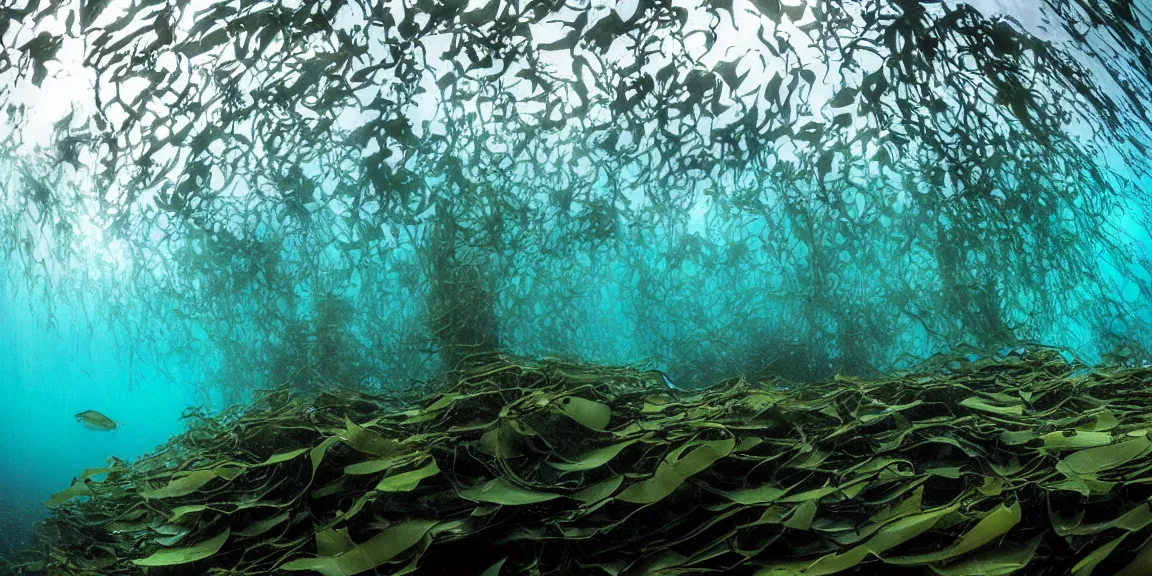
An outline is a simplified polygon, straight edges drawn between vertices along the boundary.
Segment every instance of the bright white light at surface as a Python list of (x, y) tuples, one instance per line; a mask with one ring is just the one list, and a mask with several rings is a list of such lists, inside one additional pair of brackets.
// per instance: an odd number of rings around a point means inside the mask
[[(94, 71), (83, 66), (83, 43), (78, 39), (65, 37), (55, 60), (46, 64), (48, 74), (38, 88), (27, 79), (16, 84), (13, 96), (13, 104), (26, 106), (26, 124), (21, 133), (25, 144), (30, 147), (50, 145), (54, 124), (75, 108), (78, 118), (89, 116), (95, 109), (93, 97), (96, 75)], [(38, 27), (20, 35), (18, 41), (22, 44), (26, 37), (32, 37), (44, 30), (59, 34), (63, 32), (63, 25), (48, 19)]]

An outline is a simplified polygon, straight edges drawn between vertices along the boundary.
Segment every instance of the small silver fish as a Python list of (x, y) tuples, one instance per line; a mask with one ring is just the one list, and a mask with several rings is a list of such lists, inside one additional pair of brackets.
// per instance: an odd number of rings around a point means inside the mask
[(112, 420), (106, 416), (98, 412), (90, 410), (86, 410), (75, 415), (76, 420), (84, 425), (85, 428), (98, 431), (110, 431), (117, 428), (117, 424)]

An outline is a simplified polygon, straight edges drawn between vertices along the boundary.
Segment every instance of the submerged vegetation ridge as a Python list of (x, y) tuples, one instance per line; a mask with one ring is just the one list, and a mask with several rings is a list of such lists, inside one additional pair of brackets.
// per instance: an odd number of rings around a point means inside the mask
[(659, 372), (499, 356), (439, 379), (440, 393), (415, 401), (342, 388), (308, 395), (288, 389), (264, 391), (252, 406), (212, 416), (193, 410), (188, 431), (133, 464), (113, 460), (106, 468), (85, 471), (71, 487), (50, 499), (55, 513), (37, 529), (39, 547), (0, 569), (8, 574), (459, 574), (462, 562), (479, 574), (754, 574), (766, 576), (867, 573), (963, 575), (1032, 574), (1146, 574), (1152, 559), (1152, 427), (1152, 368), (1091, 368), (1054, 349), (1030, 348), (999, 354), (935, 358), (921, 368), (877, 381), (842, 378), (789, 390), (776, 381), (727, 380), (705, 391), (670, 391)]
[[(326, 322), (325, 299), (347, 302), (344, 341), (369, 387), (430, 377), (476, 350), (504, 348), (533, 356), (561, 355), (603, 365), (654, 361), (679, 382), (708, 382), (781, 361), (806, 379), (874, 375), (965, 344), (989, 349), (1029, 339), (1072, 347), (1092, 358), (1120, 349), (1146, 360), (1152, 347), (1152, 277), (1146, 242), (1152, 214), (1148, 142), (1152, 141), (1152, 18), (1147, 1), (1036, 0), (1047, 20), (1038, 28), (965, 2), (822, 0), (639, 0), (632, 2), (513, 0), (58, 1), (9, 0), (0, 12), (0, 251), (9, 285), (112, 324), (131, 361), (149, 360), (180, 379), (241, 396), (252, 388), (279, 385), (280, 351), (307, 345), (308, 325)], [(24, 129), (42, 119), (36, 104), (64, 91), (75, 97), (37, 140)]]

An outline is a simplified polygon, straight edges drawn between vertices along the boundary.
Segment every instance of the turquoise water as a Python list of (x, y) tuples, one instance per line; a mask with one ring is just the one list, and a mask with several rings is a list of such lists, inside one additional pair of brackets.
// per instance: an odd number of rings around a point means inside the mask
[[(178, 420), (184, 408), (195, 403), (189, 386), (166, 382), (166, 378), (140, 363), (130, 367), (105, 331), (97, 329), (90, 333), (74, 323), (74, 311), (65, 306), (54, 307), (60, 325), (51, 328), (46, 324), (43, 303), (30, 310), (31, 302), (2, 286), (0, 296), (0, 410), (0, 554), (28, 544), (32, 524), (47, 514), (43, 502), (53, 493), (68, 486), (70, 479), (86, 468), (99, 467), (111, 456), (129, 460), (156, 447), (181, 428)], [(111, 432), (93, 432), (76, 423), (73, 415), (84, 410), (97, 410), (114, 419), (120, 426)]]

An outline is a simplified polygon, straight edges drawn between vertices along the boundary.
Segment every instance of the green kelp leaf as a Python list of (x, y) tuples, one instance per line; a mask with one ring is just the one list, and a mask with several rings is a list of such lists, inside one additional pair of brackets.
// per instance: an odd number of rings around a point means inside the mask
[(339, 529), (327, 529), (316, 532), (315, 539), (318, 556), (334, 557), (349, 551), (355, 547), (355, 543), (348, 534), (347, 528)]
[(89, 478), (95, 479), (95, 477), (107, 474), (118, 469), (119, 468), (114, 466), (112, 467), (88, 468), (83, 471), (78, 477), (79, 480), (83, 480)]
[(380, 459), (370, 460), (349, 465), (344, 468), (344, 473), (348, 475), (366, 475), (375, 474), (388, 469), (402, 464), (407, 461), (407, 457), (393, 457)]
[(1045, 449), (1074, 450), (1110, 445), (1113, 438), (1109, 432), (1087, 432), (1065, 431), (1057, 431), (1039, 436)]
[(89, 485), (83, 481), (78, 481), (73, 483), (70, 487), (54, 494), (47, 500), (46, 505), (49, 507), (55, 507), (72, 498), (82, 496), (92, 496), (94, 493)]
[(502, 568), (508, 559), (509, 558), (505, 557), (494, 564), (490, 566), (481, 573), (480, 576), (499, 576)]
[(118, 534), (129, 533), (147, 529), (149, 527), (149, 523), (145, 521), (140, 521), (136, 522), (112, 522), (105, 525), (109, 533)]
[(649, 575), (664, 575), (669, 576), (682, 573), (671, 569), (682, 566), (690, 561), (690, 559), (672, 550), (660, 550), (651, 554), (629, 568), (630, 573)]
[(309, 452), (310, 448), (302, 448), (300, 449), (274, 454), (264, 461), (253, 466), (256, 467), (269, 466), (289, 461)]
[(310, 492), (310, 498), (317, 499), (323, 498), (337, 494), (346, 490), (347, 486), (348, 478), (342, 477), (337, 480), (325, 486), (315, 489)]
[(1002, 463), (994, 461), (989, 461), (988, 464), (991, 469), (999, 476), (1005, 478), (1013, 476), (1022, 470), (1023, 466), (1019, 460), (1014, 454), (1007, 463)]
[(1113, 412), (1108, 409), (1103, 409), (1084, 415), (1078, 414), (1071, 417), (1058, 420), (1054, 425), (1058, 428), (1071, 428), (1083, 432), (1104, 432), (1112, 430), (1118, 426), (1119, 422)]
[(189, 505), (176, 507), (172, 509), (172, 514), (168, 521), (170, 523), (177, 523), (186, 515), (198, 513), (208, 509), (210, 506), (203, 504), (199, 504), (197, 505)]
[(763, 438), (757, 437), (748, 437), (742, 438), (732, 452), (746, 452), (758, 446), (764, 442)]
[(778, 402), (782, 400), (784, 396), (765, 392), (752, 392), (737, 402), (753, 412), (762, 412), (775, 406)]
[(1021, 508), (1019, 502), (1014, 502), (1010, 505), (1002, 504), (987, 514), (972, 528), (965, 533), (954, 544), (937, 552), (913, 556), (906, 556), (885, 558), (886, 563), (898, 565), (912, 565), (931, 564), (947, 561), (973, 551), (995, 540), (1008, 533), (1021, 519)]
[(362, 544), (355, 545), (347, 551), (334, 556), (299, 559), (290, 561), (279, 567), (283, 570), (294, 571), (312, 570), (327, 576), (353, 576), (373, 569), (387, 562), (416, 545), (439, 522), (432, 520), (409, 520), (388, 528)]
[(638, 441), (634, 439), (603, 447), (590, 451), (581, 455), (573, 462), (567, 462), (557, 463), (549, 462), (549, 465), (559, 470), (566, 471), (581, 471), (594, 469), (599, 467), (616, 457), (620, 452)]
[(623, 475), (617, 474), (605, 480), (592, 485), (577, 492), (570, 496), (586, 505), (590, 505), (603, 500), (611, 496), (619, 488), (623, 481)]
[(960, 404), (971, 409), (995, 414), (1005, 416), (1021, 416), (1023, 413), (1024, 404), (1015, 404), (1007, 406), (1002, 406), (990, 404), (979, 398), (975, 397), (970, 397), (960, 402)]
[(309, 453), (310, 459), (312, 466), (312, 474), (314, 475), (322, 462), (329, 448), (340, 441), (340, 437), (335, 436), (331, 436), (322, 441), (321, 443), (311, 449)]
[(1152, 503), (1146, 501), (1138, 504), (1130, 510), (1112, 520), (1105, 522), (1085, 524), (1081, 522), (1085, 513), (1082, 509), (1077, 515), (1079, 519), (1074, 522), (1065, 522), (1062, 527), (1057, 530), (1060, 535), (1084, 536), (1098, 534), (1111, 529), (1121, 529), (1128, 532), (1140, 532), (1152, 524)]
[(1104, 561), (1131, 533), (1125, 533), (1118, 536), (1104, 545), (1097, 548), (1083, 558), (1072, 568), (1071, 573), (1075, 576), (1087, 576), (1091, 574), (1097, 565)]
[(661, 461), (652, 477), (641, 481), (626, 488), (616, 496), (616, 500), (639, 504), (649, 504), (654, 503), (668, 496), (685, 481), (685, 477), (676, 472), (675, 468), (666, 462)]
[(387, 492), (406, 492), (414, 490), (422, 480), (434, 476), (440, 472), (435, 459), (430, 459), (426, 465), (418, 469), (402, 473), (389, 476), (379, 481), (375, 488), (376, 491)]
[(508, 459), (517, 458), (524, 455), (520, 448), (521, 434), (510, 424), (508, 419), (501, 419), (499, 424), (487, 431), (481, 436), (478, 448), (485, 453), (499, 458)]
[(1147, 454), (1152, 449), (1152, 445), (1146, 437), (1140, 437), (1134, 439), (1096, 448), (1092, 448), (1078, 451), (1064, 458), (1063, 462), (1072, 471), (1081, 475), (1094, 475), (1100, 471), (1118, 466)]
[(561, 498), (560, 494), (533, 491), (513, 484), (502, 478), (496, 478), (478, 486), (456, 491), (460, 497), (475, 502), (482, 502), (505, 505), (522, 505), (539, 503)]
[(1063, 513), (1053, 508), (1051, 504), (1051, 498), (1052, 492), (1049, 492), (1047, 500), (1049, 521), (1053, 528), (1056, 534), (1062, 537), (1068, 535), (1080, 526), (1086, 514), (1086, 510), (1075, 510)]
[(1148, 539), (1144, 544), (1134, 559), (1124, 568), (1115, 576), (1146, 576), (1152, 573), (1152, 539)]
[[(912, 514), (895, 520), (883, 525), (876, 530), (875, 535), (864, 544), (870, 552), (879, 555), (904, 543), (934, 528), (942, 519), (960, 509), (960, 503), (954, 505), (922, 513)], [(919, 495), (915, 500), (919, 502)]]
[(857, 414), (861, 423), (866, 424), (887, 418), (902, 411), (917, 407), (923, 404), (923, 400), (918, 400), (906, 404), (886, 406), (875, 406), (870, 408), (871, 412), (867, 414)]
[(792, 495), (779, 498), (777, 501), (783, 503), (798, 503), (808, 501), (818, 501), (837, 492), (841, 489), (835, 486), (824, 486)]
[(808, 531), (811, 527), (817, 511), (817, 505), (815, 501), (810, 500), (801, 503), (794, 509), (790, 517), (784, 522), (784, 526), (795, 530)]
[(1062, 482), (1044, 485), (1045, 489), (1056, 491), (1070, 491), (1078, 493), (1085, 497), (1091, 494), (1092, 490), (1081, 476), (1073, 471), (1062, 461), (1056, 463), (1055, 467), (1066, 479)]
[(364, 506), (378, 497), (379, 493), (374, 491), (369, 491), (357, 498), (348, 510), (337, 515), (335, 519), (336, 522), (346, 522), (360, 512)]
[(765, 485), (754, 488), (751, 488), (728, 492), (723, 493), (724, 496), (733, 502), (744, 505), (751, 505), (771, 503), (776, 501), (788, 493), (789, 489), (780, 487), (775, 485)]
[(1037, 536), (1025, 544), (1006, 542), (999, 545), (996, 549), (974, 555), (942, 566), (933, 565), (929, 568), (940, 576), (1006, 576), (1017, 573), (1028, 566), (1033, 559), (1043, 536)]
[[(117, 564), (119, 559), (111, 555), (107, 555), (96, 558), (75, 557), (68, 560), (84, 570), (93, 572), (97, 574), (106, 573), (105, 569)], [(112, 550), (104, 547), (96, 547), (91, 551), (95, 554), (100, 554), (97, 551), (112, 553)]]
[(1035, 432), (1031, 430), (1025, 430), (1023, 431), (1006, 431), (1002, 432), (1000, 438), (1003, 443), (1010, 446), (1021, 445), (1031, 441), (1037, 437)]
[(698, 441), (693, 443), (694, 448), (687, 454), (676, 461), (673, 465), (677, 473), (686, 478), (699, 473), (707, 469), (718, 460), (731, 454), (736, 445), (735, 438), (730, 437), (723, 440), (713, 441)]
[(841, 573), (857, 566), (866, 558), (869, 552), (865, 546), (859, 546), (842, 553), (833, 553), (825, 555), (814, 560), (768, 565), (755, 572), (755, 576), (823, 576)]
[(924, 470), (925, 473), (936, 476), (955, 479), (960, 478), (961, 474), (961, 467), (939, 467), (937, 468), (928, 468)]
[(213, 556), (221, 549), (230, 536), (230, 529), (226, 529), (219, 534), (194, 546), (189, 547), (161, 550), (145, 558), (131, 561), (134, 565), (150, 567), (178, 565), (197, 561)]
[(464, 398), (468, 398), (468, 396), (454, 393), (449, 393), (444, 395), (424, 408), (424, 412), (433, 412), (445, 409), (453, 405), (456, 401)]
[(345, 418), (346, 429), (341, 435), (344, 441), (358, 451), (378, 457), (394, 456), (401, 451), (401, 444), (394, 440), (386, 438)]
[(874, 473), (890, 466), (899, 466), (903, 465), (908, 469), (913, 469), (914, 467), (911, 461), (904, 459), (880, 457), (869, 459), (859, 464), (846, 469), (845, 472), (850, 472), (860, 474), (865, 474)]
[(154, 538), (154, 542), (166, 547), (170, 547), (175, 545), (184, 539), (187, 535), (191, 533), (193, 529), (183, 526), (164, 525), (155, 528), (156, 531), (162, 533), (171, 535), (164, 537), (158, 537)]
[(587, 428), (598, 431), (603, 431), (610, 422), (612, 414), (611, 409), (608, 405), (576, 396), (567, 396), (556, 401), (557, 409), (561, 412)]
[(194, 493), (215, 478), (233, 479), (243, 471), (239, 468), (229, 467), (221, 467), (207, 470), (197, 470), (180, 474), (178, 478), (172, 480), (161, 488), (140, 490), (139, 494), (146, 499), (152, 500), (184, 496)]
[(245, 529), (235, 532), (234, 535), (245, 537), (253, 537), (258, 536), (267, 532), (273, 528), (287, 521), (291, 515), (287, 512), (285, 512), (266, 519), (249, 524)]

